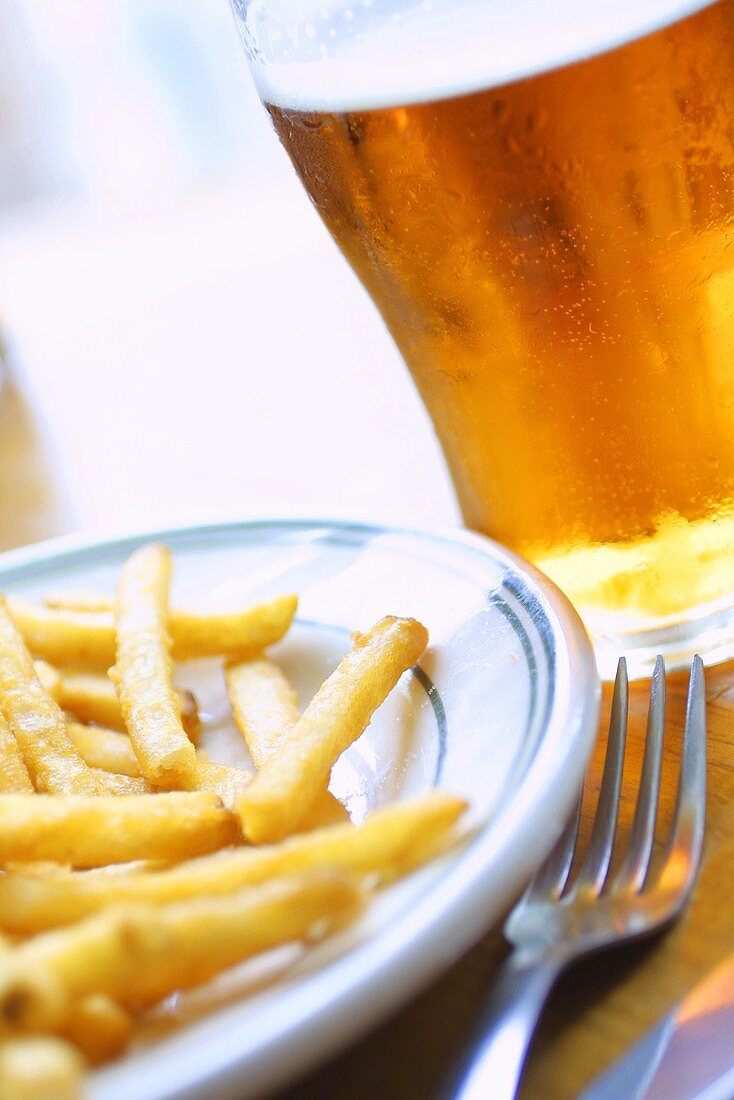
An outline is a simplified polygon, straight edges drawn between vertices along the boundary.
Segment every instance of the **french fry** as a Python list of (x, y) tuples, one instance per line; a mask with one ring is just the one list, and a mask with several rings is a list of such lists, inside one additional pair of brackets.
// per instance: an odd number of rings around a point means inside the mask
[[(35, 878), (42, 877), (52, 874), (56, 876), (60, 873), (68, 873), (72, 868), (53, 861), (9, 861), (3, 865), (3, 871), (8, 874), (15, 873)], [(152, 866), (144, 861), (122, 865), (119, 867), (128, 867), (147, 868)]]
[[(0, 1036), (11, 1034), (41, 1032), (47, 1029), (49, 1019), (61, 1019), (68, 1010), (67, 999), (62, 986), (54, 975), (40, 970), (25, 974), (19, 971), (14, 962), (17, 948), (13, 947), (0, 955)], [(11, 977), (3, 986), (3, 976), (6, 970)]]
[(141, 775), (139, 762), (127, 735), (113, 730), (100, 727), (90, 727), (77, 722), (67, 722), (67, 728), (78, 752), (90, 767), (117, 774), (137, 778)]
[(331, 767), (345, 749), (362, 734), (372, 715), (404, 672), (417, 661), (429, 641), (426, 629), (415, 620), (386, 617), (367, 633), (355, 638), (354, 647), (318, 691), (276, 756), (269, 757), (256, 777), (248, 787), (237, 809), (245, 835), (253, 844), (282, 839), (295, 829), (307, 814), (315, 798), (327, 784)]
[[(226, 612), (200, 612), (174, 609), (170, 612), (168, 624), (172, 640), (172, 655), (175, 660), (186, 660), (199, 657), (251, 654), (278, 642), (289, 629), (297, 608), (297, 596), (288, 594), (251, 607)], [(8, 601), (11, 613), (32, 654), (56, 666), (107, 669), (115, 662), (115, 628), (111, 611), (90, 611), (43, 607), (15, 597)]]
[(208, 855), (160, 870), (137, 869), (113, 874), (62, 871), (41, 877), (13, 873), (0, 877), (0, 926), (15, 934), (32, 934), (78, 920), (112, 904), (138, 901), (155, 905), (206, 895), (224, 894), (278, 877), (299, 874), (318, 868), (331, 868), (357, 876), (374, 876), (383, 884), (402, 876), (447, 847), (454, 838), (454, 827), (466, 807), (463, 800), (437, 791), (424, 797), (390, 805), (374, 812), (360, 827), (341, 825), (294, 837), (277, 845), (240, 849)]
[[(63, 710), (75, 716), (79, 722), (86, 724), (93, 723), (109, 729), (124, 731), (125, 727), (114, 685), (108, 674), (92, 673), (67, 673), (54, 668), (46, 662), (40, 660), (35, 662), (36, 673), (42, 684)], [(191, 692), (177, 689), (182, 724), (192, 742), (197, 741), (201, 728), (201, 724), (195, 698)]]
[(55, 666), (88, 667), (106, 669), (114, 662), (115, 648), (115, 638), (113, 617), (111, 613), (73, 612), (54, 611), (34, 604), (19, 597), (8, 598), (9, 610), (31, 653)]
[(94, 793), (96, 789), (95, 778), (76, 750), (67, 732), (63, 713), (39, 682), (29, 653), (8, 611), (4, 600), (0, 596), (0, 706), (16, 742), (33, 784), (37, 790), (53, 793)]
[[(299, 834), (338, 824), (350, 824), (351, 820), (346, 807), (333, 795), (327, 790), (323, 790), (318, 793), (297, 825), (293, 827), (293, 832)], [(233, 809), (237, 809), (238, 803)]]
[(264, 658), (228, 663), (225, 669), (227, 690), (235, 721), (244, 739), (256, 768), (260, 769), (267, 758), (271, 756), (291, 733), (299, 718), (296, 695), (285, 676), (277, 665)]
[(0, 1041), (0, 1100), (81, 1100), (83, 1061), (77, 1050), (65, 1040), (49, 1036), (27, 1036)]
[(238, 611), (218, 612), (201, 612), (173, 609), (170, 625), (172, 635), (174, 660), (182, 660), (212, 656), (227, 656), (257, 652), (281, 640), (290, 627), (297, 609), (298, 600), (296, 595), (288, 594)]
[(33, 793), (34, 789), (27, 769), (19, 750), (16, 739), (0, 711), (0, 792), (7, 793), (13, 792), (24, 793)]
[(130, 1014), (109, 997), (98, 994), (91, 994), (74, 1003), (60, 1030), (61, 1035), (82, 1051), (88, 1063), (92, 1065), (101, 1064), (119, 1055), (129, 1043), (133, 1029), (133, 1022)]
[[(143, 793), (148, 787), (141, 777), (140, 765), (129, 738), (123, 733), (98, 727), (90, 727), (77, 723), (69, 723), (67, 727), (81, 756), (91, 767), (111, 774), (97, 780), (103, 789), (99, 793)], [(197, 778), (193, 790), (214, 792), (227, 809), (232, 810), (254, 775), (246, 770), (198, 758)]]
[(124, 730), (125, 726), (114, 685), (109, 676), (90, 673), (60, 675), (54, 696), (62, 709), (76, 716), (80, 722), (87, 723), (93, 722), (112, 729)]
[(72, 610), (86, 612), (108, 612), (114, 610), (114, 599), (87, 589), (70, 589), (46, 593), (43, 598), (43, 605), (51, 609)]
[(197, 763), (196, 752), (181, 723), (179, 707), (172, 685), (172, 666), (167, 628), (167, 604), (172, 568), (170, 553), (161, 545), (145, 546), (132, 554), (123, 567), (120, 577), (115, 615), (117, 631), (117, 662), (110, 674), (116, 686), (121, 712), (144, 777), (153, 785), (160, 788), (193, 788), (197, 780)]
[(141, 795), (150, 792), (150, 787), (144, 779), (131, 777), (123, 774), (115, 774), (94, 767), (90, 769), (95, 778), (97, 793), (103, 796)]
[(233, 816), (224, 810), (216, 796), (207, 792), (177, 793), (101, 797), (26, 795), (12, 794), (0, 795), (0, 862), (48, 860), (80, 867), (90, 867), (141, 859), (173, 861), (214, 850), (237, 840), (237, 828)]
[(43, 986), (38, 987), (34, 1013), (51, 1030), (57, 1030), (68, 1019), (75, 1000), (94, 994), (101, 994), (133, 1010), (152, 1004), (175, 990), (191, 988), (229, 966), (282, 943), (319, 938), (354, 918), (363, 906), (365, 894), (353, 880), (333, 873), (315, 873), (305, 876), (260, 885), (223, 897), (199, 898), (160, 907), (133, 904), (113, 908), (68, 927), (32, 938), (0, 958), (0, 1024), (7, 1031), (14, 1026), (5, 1010), (28, 985), (28, 975), (44, 974), (52, 979), (46, 1003), (39, 997)]
[(61, 674), (58, 670), (54, 668), (45, 661), (35, 660), (33, 663), (36, 676), (44, 689), (51, 697), (55, 701), (59, 704), (59, 697)]
[[(291, 733), (299, 718), (295, 692), (278, 666), (264, 658), (230, 662), (225, 670), (228, 695), (236, 723), (244, 738), (256, 767), (261, 768), (265, 761), (276, 752)], [(317, 794), (300, 829), (311, 829), (348, 820), (347, 810), (326, 788), (326, 783), (323, 790)]]
[(201, 721), (196, 698), (191, 691), (178, 688), (175, 692), (178, 700), (181, 723), (189, 738), (194, 744), (198, 743), (201, 732)]
[(253, 779), (253, 773), (243, 769), (198, 758), (198, 776), (194, 790), (211, 792), (219, 798), (225, 808), (232, 811), (239, 802), (246, 788)]

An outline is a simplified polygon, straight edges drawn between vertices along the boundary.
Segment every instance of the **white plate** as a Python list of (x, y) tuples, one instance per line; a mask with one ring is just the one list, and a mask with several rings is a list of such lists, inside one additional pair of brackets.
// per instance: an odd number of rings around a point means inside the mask
[[(92, 1075), (90, 1090), (92, 1100), (157, 1100), (252, 1097), (281, 1085), (357, 1036), (457, 958), (500, 914), (557, 837), (581, 779), (594, 739), (599, 709), (599, 683), (591, 647), (573, 609), (548, 580), (490, 541), (464, 532), (425, 532), (328, 521), (263, 521), (150, 533), (145, 536), (87, 545), (63, 540), (4, 555), (0, 561), (0, 590), (34, 597), (49, 589), (84, 587), (112, 591), (121, 562), (142, 541), (163, 539), (175, 553), (174, 602), (222, 606), (295, 590), (301, 596), (297, 622), (286, 641), (271, 651), (292, 677), (303, 705), (349, 646), (349, 634), (388, 613), (418, 617), (429, 629), (432, 643), (419, 668), (405, 676), (363, 736), (335, 767), (331, 786), (357, 819), (381, 803), (439, 786), (468, 797), (478, 830), (463, 848), (383, 893), (358, 926), (305, 953), (280, 952), (267, 961), (275, 976), (263, 983), (263, 965), (243, 967), (226, 988), (249, 993), (135, 1049), (119, 1062)], [(205, 709), (216, 715), (225, 701), (217, 662), (200, 662), (179, 670), (178, 681), (194, 687)], [(242, 743), (225, 719), (207, 733), (211, 755), (235, 761)], [(178, 1010), (202, 1004), (202, 995), (178, 1003)]]

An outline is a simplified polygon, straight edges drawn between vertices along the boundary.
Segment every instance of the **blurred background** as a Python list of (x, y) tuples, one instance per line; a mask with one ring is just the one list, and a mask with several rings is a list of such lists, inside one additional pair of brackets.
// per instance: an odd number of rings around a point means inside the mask
[(103, 5), (71, 0), (0, 0), (0, 28), (5, 52), (0, 77), (0, 328), (4, 368), (0, 407), (0, 548), (72, 530), (104, 531), (298, 510), (419, 522), (452, 522), (458, 517), (439, 450), (411, 382), (376, 312), (308, 203), (253, 88), (227, 0), (107, 0)]

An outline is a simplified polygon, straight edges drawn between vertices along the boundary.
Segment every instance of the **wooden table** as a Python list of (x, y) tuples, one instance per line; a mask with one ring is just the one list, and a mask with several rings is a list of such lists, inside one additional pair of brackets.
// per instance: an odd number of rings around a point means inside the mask
[[(14, 352), (11, 358), (16, 385), (6, 386), (0, 404), (0, 548), (18, 545), (64, 531), (136, 527), (298, 508), (424, 522), (456, 522), (457, 515), (437, 445), (391, 344), (295, 185), (278, 183), (256, 207), (239, 190), (224, 192), (147, 225), (79, 226), (69, 219), (10, 226), (1, 232), (0, 298)], [(599, 958), (575, 969), (555, 992), (536, 1040), (526, 1075), (524, 1096), (547, 1099), (570, 1097), (686, 991), (693, 981), (734, 947), (734, 665), (707, 671), (709, 728), (709, 816), (704, 867), (692, 905), (674, 930), (650, 944)], [(311, 1077), (283, 1094), (288, 1100), (372, 1100), (430, 1100), (461, 1047), (504, 949), (495, 930), (395, 1018)], [(670, 682), (668, 758), (676, 754), (683, 718), (685, 682), (678, 677)], [(644, 685), (633, 690), (630, 727), (637, 766), (647, 701)]]

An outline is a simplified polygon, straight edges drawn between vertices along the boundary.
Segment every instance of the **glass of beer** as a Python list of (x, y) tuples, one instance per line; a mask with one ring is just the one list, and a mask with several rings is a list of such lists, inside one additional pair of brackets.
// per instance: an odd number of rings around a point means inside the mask
[(734, 0), (704, 3), (687, 0), (266, 0), (231, 0), (255, 79), (278, 134), (321, 217), (371, 295), (412, 373), (444, 450), (467, 525), (497, 539), (533, 561), (570, 595), (594, 636), (603, 669), (623, 650), (641, 672), (655, 651), (683, 664), (697, 648), (712, 660), (734, 655)]

